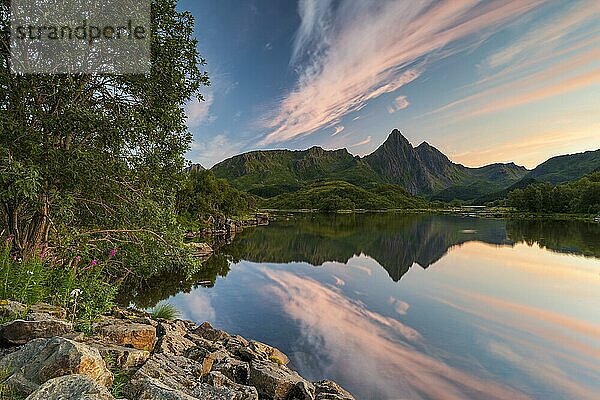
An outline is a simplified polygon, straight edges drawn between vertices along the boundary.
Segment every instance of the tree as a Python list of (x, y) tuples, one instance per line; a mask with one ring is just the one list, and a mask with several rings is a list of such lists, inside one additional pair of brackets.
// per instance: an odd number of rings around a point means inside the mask
[(199, 89), (210, 82), (202, 69), (206, 62), (199, 55), (193, 33), (194, 19), (190, 13), (176, 11), (176, 0), (153, 0), (151, 5), (152, 35), (150, 73), (143, 75), (96, 75), (92, 74), (34, 75), (14, 75), (9, 70), (9, 0), (2, 0), (0, 8), (0, 210), (6, 232), (13, 236), (14, 252), (27, 256), (32, 254), (40, 244), (50, 241), (63, 245), (75, 236), (87, 243), (141, 243), (150, 240), (165, 246), (177, 235), (168, 235), (177, 227), (174, 212), (174, 196), (179, 174), (184, 164), (183, 154), (189, 147), (192, 138), (185, 125), (184, 104), (195, 98), (202, 99)]

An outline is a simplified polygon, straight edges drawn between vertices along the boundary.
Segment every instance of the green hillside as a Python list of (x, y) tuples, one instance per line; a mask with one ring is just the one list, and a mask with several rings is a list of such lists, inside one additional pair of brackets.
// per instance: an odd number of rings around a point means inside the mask
[(342, 180), (360, 186), (366, 186), (382, 182), (381, 178), (361, 159), (352, 155), (344, 149), (329, 151), (316, 146), (304, 151), (279, 150), (263, 151), (256, 151), (235, 156), (216, 165), (211, 169), (216, 177), (226, 179), (235, 187), (255, 195), (267, 198), (290, 192), (297, 191), (306, 185), (320, 181), (327, 181)]
[(565, 155), (554, 157), (541, 164), (525, 176), (540, 182), (546, 182), (554, 184), (559, 184), (575, 180), (595, 171), (600, 171), (600, 150), (596, 150), (577, 154)]
[(428, 204), (424, 199), (412, 195), (399, 186), (386, 184), (376, 185), (369, 189), (364, 188), (342, 181), (331, 181), (311, 184), (293, 193), (287, 193), (265, 200), (264, 204), (265, 208), (282, 209), (315, 209), (326, 211), (366, 209), (370, 210), (383, 209), (404, 209), (425, 208)]

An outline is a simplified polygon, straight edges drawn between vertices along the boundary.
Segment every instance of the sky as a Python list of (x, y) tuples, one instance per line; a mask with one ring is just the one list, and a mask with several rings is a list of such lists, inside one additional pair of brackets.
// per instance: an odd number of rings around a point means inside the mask
[(203, 101), (193, 101), (186, 105), (187, 124), (195, 139), (186, 158), (207, 167), (239, 153), (260, 149), (305, 149), (316, 145), (328, 149), (347, 148), (351, 153), (363, 156), (377, 149), (393, 129), (399, 129), (414, 146), (426, 140), (456, 162), (474, 167), (496, 162), (513, 162), (531, 169), (552, 156), (600, 149), (600, 1), (500, 0), (414, 0), (180, 0), (179, 9), (191, 11), (196, 20), (195, 33), (201, 55), (205, 58), (212, 86), (202, 89)]

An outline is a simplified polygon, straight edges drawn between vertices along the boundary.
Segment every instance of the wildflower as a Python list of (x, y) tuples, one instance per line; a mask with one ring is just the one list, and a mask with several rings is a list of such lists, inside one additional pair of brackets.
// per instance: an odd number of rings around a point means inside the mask
[(118, 251), (116, 248), (114, 248), (110, 250), (109, 254), (109, 258), (111, 258), (115, 257)]
[(91, 266), (97, 266), (98, 262), (95, 258), (94, 260), (91, 261)]
[(27, 271), (27, 275), (28, 273), (31, 277), (32, 275), (33, 277), (34, 273), (33, 271)]
[(11, 234), (7, 236), (5, 240), (6, 243), (11, 243), (13, 241), (14, 237), (14, 236), (15, 235)]
[(81, 294), (82, 290), (78, 288), (74, 289), (70, 292), (71, 297), (75, 297), (75, 298), (79, 296)]

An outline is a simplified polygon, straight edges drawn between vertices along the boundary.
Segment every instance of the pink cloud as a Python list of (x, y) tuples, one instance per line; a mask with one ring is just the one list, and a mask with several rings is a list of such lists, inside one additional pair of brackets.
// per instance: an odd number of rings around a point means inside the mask
[[(302, 68), (296, 85), (277, 105), (272, 114), (264, 116), (261, 120), (262, 126), (269, 131), (260, 144), (267, 144), (285, 141), (312, 133), (324, 127), (337, 124), (348, 113), (363, 108), (369, 100), (397, 90), (418, 78), (423, 72), (427, 62), (453, 54), (480, 42), (475, 35), (495, 30), (516, 17), (528, 12), (544, 1), (540, 0), (505, 1), (498, 0), (483, 4), (475, 0), (424, 2), (393, 1), (384, 3), (348, 0), (341, 3), (335, 11), (335, 18), (329, 19), (333, 9), (316, 7), (313, 1), (303, 1), (300, 8), (302, 24), (297, 36), (295, 54), (309, 48), (312, 62)], [(469, 38), (466, 42), (448, 49), (448, 45)], [(328, 25), (322, 21), (336, 21)]]

